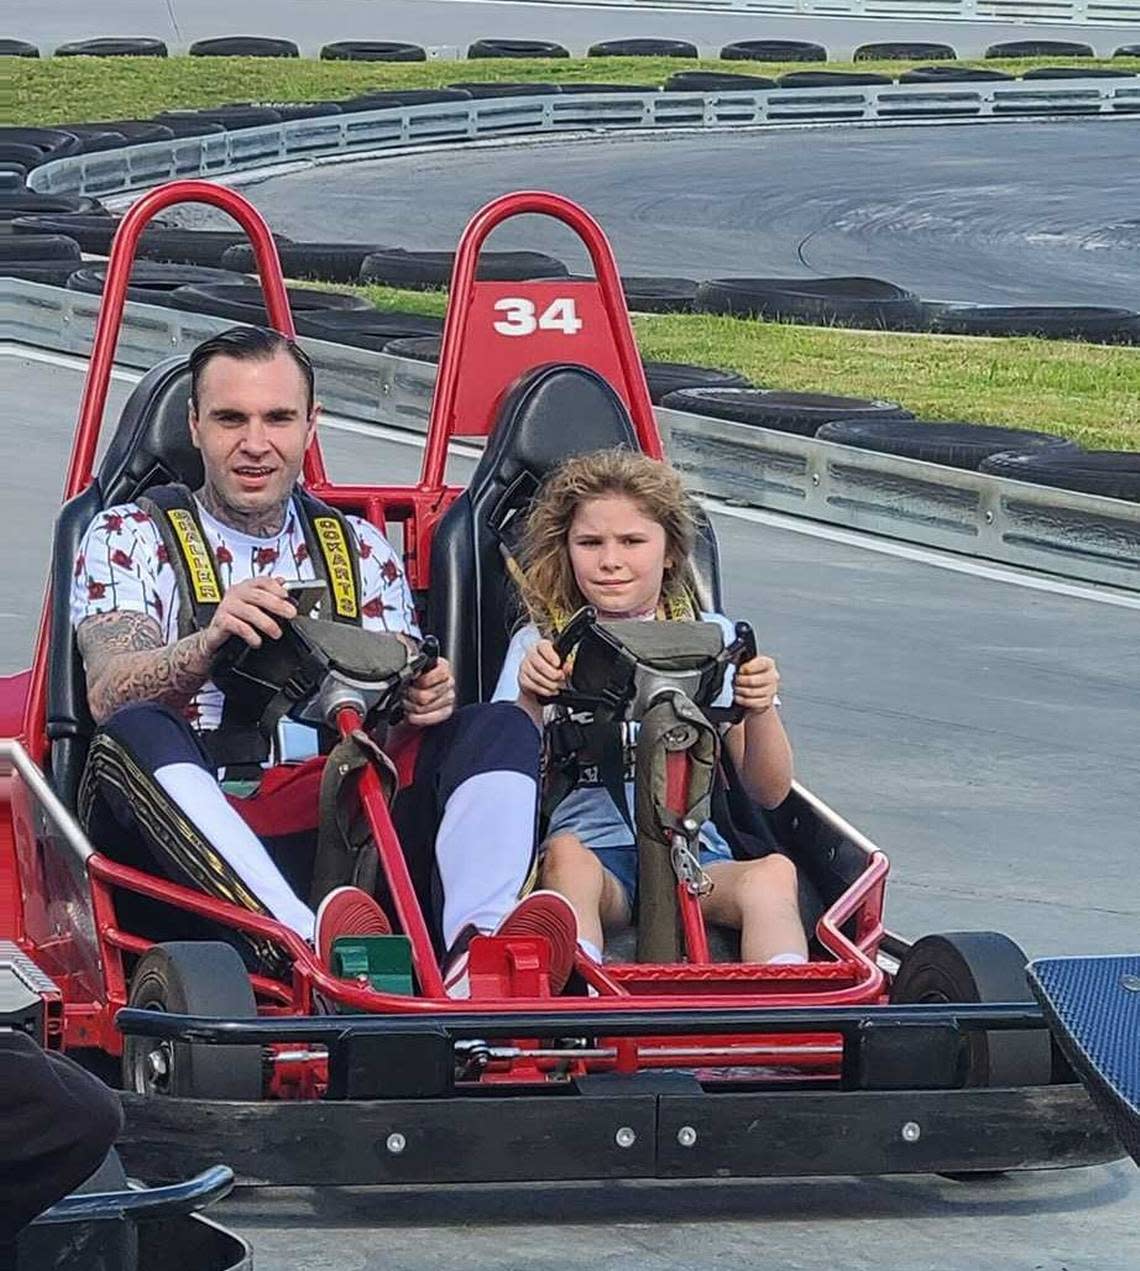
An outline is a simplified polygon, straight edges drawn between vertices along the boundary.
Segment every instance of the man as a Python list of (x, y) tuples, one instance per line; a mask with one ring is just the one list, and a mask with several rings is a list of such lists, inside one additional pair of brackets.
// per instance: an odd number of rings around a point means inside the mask
[[(297, 615), (283, 582), (327, 574), (339, 613), (342, 582), (364, 628), (420, 638), (399, 557), (374, 525), (317, 504), (297, 487), (305, 452), (315, 438), (319, 413), (310, 361), (295, 343), (261, 328), (234, 328), (205, 342), (192, 353), (188, 429), (203, 462), (204, 484), (192, 495), (176, 486), (146, 492), (155, 502), (116, 506), (98, 514), (86, 533), (76, 564), (71, 607), (96, 731), (80, 795), (81, 815), (96, 840), (114, 836), (127, 852), (144, 852), (174, 878), (271, 916), (311, 941), (326, 962), (338, 934), (384, 934), (389, 922), (372, 897), (354, 888), (338, 888), (325, 897), (316, 913), (296, 894), (306, 871), (295, 859), (275, 859), (274, 843), (254, 834), (258, 808), (282, 806), (290, 777), (288, 768), (264, 771), (256, 798), (229, 801), (218, 784), (218, 769), (262, 756), (233, 754), (224, 695), (211, 680), (212, 662), (233, 636), (256, 648), (282, 635), (282, 623)], [(412, 683), (404, 701), (407, 726), (425, 730), (413, 783), (395, 799), (396, 822), (434, 832), (435, 860), (442, 884), (446, 984), (458, 996), (466, 993), (466, 944), (478, 932), (547, 936), (552, 945), (552, 982), (557, 992), (570, 972), (576, 933), (573, 914), (561, 899), (537, 892), (516, 905), (531, 875), (538, 773), (537, 739), (529, 720), (513, 707), (476, 706), (455, 712), (455, 685), (445, 660)], [(204, 571), (214, 583), (206, 605), (187, 579)], [(328, 554), (329, 535), (351, 559), (352, 576)]]

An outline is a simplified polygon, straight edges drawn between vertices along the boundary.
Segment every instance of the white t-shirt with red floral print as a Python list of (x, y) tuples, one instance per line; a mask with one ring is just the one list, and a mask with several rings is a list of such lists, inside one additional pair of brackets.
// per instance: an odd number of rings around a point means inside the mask
[[(75, 563), (71, 600), (71, 622), (76, 629), (89, 616), (116, 611), (130, 611), (147, 615), (157, 622), (167, 644), (178, 640), (180, 599), (174, 572), (155, 522), (137, 504), (127, 503), (99, 512), (86, 532)], [(250, 536), (220, 523), (198, 503), (197, 509), (203, 532), (215, 555), (224, 588), (253, 577), (276, 576), (292, 581), (316, 577), (296, 505), (292, 505), (280, 533), (270, 538)], [(360, 565), (363, 626), (370, 630), (397, 632), (420, 638), (412, 599), (398, 555), (378, 529), (360, 518), (349, 516)], [(209, 680), (185, 709), (188, 721), (201, 732), (219, 727), (224, 695)]]

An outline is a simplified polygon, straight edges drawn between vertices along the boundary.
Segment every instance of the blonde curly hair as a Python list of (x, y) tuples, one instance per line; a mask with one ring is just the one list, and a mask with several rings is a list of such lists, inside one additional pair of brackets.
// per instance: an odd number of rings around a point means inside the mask
[(612, 494), (630, 499), (650, 519), (663, 526), (667, 559), (671, 562), (664, 574), (661, 600), (669, 607), (694, 608), (696, 585), (691, 563), (697, 524), (691, 502), (676, 471), (667, 464), (623, 447), (573, 455), (550, 473), (533, 500), (522, 536), (519, 558), (522, 574), (518, 581), (527, 614), (544, 635), (549, 636), (585, 603), (573, 573), (567, 542), (576, 511), (581, 503)]

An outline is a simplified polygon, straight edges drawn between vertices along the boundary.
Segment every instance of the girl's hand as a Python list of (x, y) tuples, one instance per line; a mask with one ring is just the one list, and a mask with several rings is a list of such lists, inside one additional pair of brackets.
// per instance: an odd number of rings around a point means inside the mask
[(777, 694), (780, 677), (773, 658), (760, 655), (739, 666), (734, 677), (734, 704), (742, 708), (750, 715), (762, 715), (770, 709)]
[(521, 692), (535, 699), (553, 697), (565, 686), (567, 674), (551, 641), (544, 639), (526, 651), (519, 672), (519, 684)]

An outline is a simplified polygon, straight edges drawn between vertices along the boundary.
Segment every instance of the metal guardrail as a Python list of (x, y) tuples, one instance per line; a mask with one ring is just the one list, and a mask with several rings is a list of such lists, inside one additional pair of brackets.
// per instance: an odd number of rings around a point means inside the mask
[(1124, 115), (1140, 113), (1140, 78), (1134, 80), (1050, 80), (918, 85), (900, 84), (745, 92), (551, 95), (433, 103), (293, 121), (195, 138), (185, 138), (63, 158), (34, 168), (27, 185), (37, 193), (106, 196), (136, 190), (178, 178), (211, 177), (284, 163), (424, 145), (462, 142), (503, 136), (597, 130), (765, 127), (804, 123), (1003, 120), (1030, 115)]
[[(658, 407), (657, 414), (668, 454), (694, 490), (718, 498), (1079, 580), (1140, 592), (1140, 504), (1034, 485)], [(437, 367), (377, 352), (302, 338), (315, 366), (327, 411), (425, 434)], [(99, 298), (22, 281), (0, 278), (0, 339), (86, 357), (90, 350)], [(187, 354), (200, 341), (232, 324), (231, 320), (130, 303), (126, 307), (117, 356), (119, 363), (144, 370), (175, 353)]]

